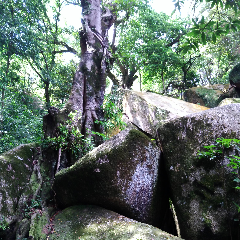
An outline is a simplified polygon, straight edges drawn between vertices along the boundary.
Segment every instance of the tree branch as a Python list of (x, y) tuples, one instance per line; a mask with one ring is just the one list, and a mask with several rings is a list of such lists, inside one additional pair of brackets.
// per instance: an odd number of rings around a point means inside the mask
[(73, 53), (77, 55), (78, 53), (74, 48), (70, 47), (67, 43), (60, 41), (56, 41), (56, 44), (60, 46), (62, 46), (66, 48), (66, 50), (62, 50), (52, 52), (54, 53), (58, 53), (69, 52)]
[(109, 71), (107, 74), (108, 77), (112, 80), (113, 84), (114, 85), (115, 85), (119, 86), (119, 82), (120, 82), (115, 76), (112, 72)]
[(170, 47), (174, 45), (174, 44), (179, 42), (181, 37), (184, 35), (183, 33), (181, 34), (173, 40), (173, 41), (166, 45), (166, 47)]

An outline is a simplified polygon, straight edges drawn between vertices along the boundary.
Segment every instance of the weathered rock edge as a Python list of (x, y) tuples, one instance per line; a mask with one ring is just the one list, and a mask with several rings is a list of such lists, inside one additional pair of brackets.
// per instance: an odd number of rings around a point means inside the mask
[(146, 223), (154, 225), (158, 225), (161, 217), (161, 211), (160, 206), (166, 210), (166, 203), (168, 206), (168, 199), (163, 200), (159, 191), (158, 180), (160, 151), (153, 141), (140, 131), (126, 129), (118, 134), (95, 149), (82, 158), (72, 166), (57, 173), (53, 187), (56, 195), (56, 200), (59, 207), (63, 208), (74, 205), (85, 204), (89, 204), (101, 206), (119, 213), (130, 218)]
[(125, 90), (124, 93), (125, 93), (123, 103), (123, 112), (127, 117), (129, 121), (145, 132), (149, 134), (154, 137), (156, 136), (156, 132), (158, 127), (173, 119), (208, 109), (208, 108), (191, 103), (186, 102), (181, 100), (153, 93)]
[(170, 184), (172, 192), (172, 199), (175, 206), (179, 222), (182, 238), (190, 240), (195, 240), (202, 239), (206, 240), (231, 239), (235, 239), (239, 227), (237, 222), (233, 221), (240, 218), (234, 202), (240, 206), (239, 191), (234, 189), (235, 184), (233, 180), (236, 176), (232, 173), (232, 169), (226, 166), (230, 162), (225, 156), (221, 159), (211, 160), (200, 160), (197, 156), (198, 150), (203, 150), (203, 146), (214, 144), (217, 138), (235, 138), (240, 139), (240, 104), (231, 104), (221, 107), (213, 108), (213, 109), (180, 118), (167, 123), (158, 129), (158, 137), (160, 141), (164, 159), (166, 163), (166, 170), (169, 174)]

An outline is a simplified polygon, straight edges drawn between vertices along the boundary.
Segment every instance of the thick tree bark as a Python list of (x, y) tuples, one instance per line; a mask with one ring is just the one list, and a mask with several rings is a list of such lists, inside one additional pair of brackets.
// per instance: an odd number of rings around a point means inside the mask
[(112, 24), (113, 18), (108, 8), (102, 16), (101, 7), (101, 0), (81, 0), (82, 7), (82, 13), (83, 17), (82, 21), (83, 25), (83, 29), (80, 33), (81, 55), (81, 60), (78, 71), (76, 73), (74, 79), (72, 92), (68, 103), (71, 107), (72, 110), (77, 112), (78, 127), (80, 125), (82, 134), (87, 138), (93, 137), (96, 145), (100, 145), (101, 141), (97, 135), (92, 135), (92, 132), (102, 132), (103, 130), (102, 126), (96, 123), (96, 120), (103, 120), (103, 112), (101, 107), (103, 103), (106, 84), (106, 59), (108, 56), (108, 49), (107, 32), (111, 25)]
[[(80, 136), (73, 135), (72, 130), (77, 129), (83, 134), (85, 139), (92, 140), (96, 146), (102, 143), (102, 139), (92, 132), (103, 132), (103, 127), (95, 122), (103, 120), (103, 112), (101, 107), (103, 103), (106, 83), (106, 58), (108, 58), (108, 49), (107, 32), (113, 22), (113, 18), (108, 8), (103, 14), (101, 8), (101, 0), (81, 0), (83, 20), (82, 18), (83, 28), (80, 32), (81, 57), (81, 61), (73, 79), (72, 89), (69, 100), (64, 109), (60, 111), (55, 108), (49, 108), (49, 114), (44, 117), (44, 138), (57, 138), (61, 133), (60, 128), (65, 125), (69, 131), (69, 136), (64, 140), (67, 140), (67, 146), (65, 142), (64, 148), (58, 145), (58, 149), (47, 146), (43, 153), (47, 165), (51, 171), (51, 178), (53, 178), (56, 172), (62, 168), (72, 165), (77, 159), (75, 155), (73, 157), (72, 148), (75, 143), (74, 141)], [(71, 113), (75, 113), (73, 120), (69, 114)], [(82, 144), (86, 144), (90, 141), (83, 141)]]

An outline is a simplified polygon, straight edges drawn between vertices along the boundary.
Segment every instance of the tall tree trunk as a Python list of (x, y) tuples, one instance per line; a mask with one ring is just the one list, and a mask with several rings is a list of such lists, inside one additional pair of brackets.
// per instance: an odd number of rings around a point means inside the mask
[(44, 83), (45, 87), (44, 85), (45, 93), (44, 92), (46, 104), (47, 110), (50, 106), (50, 99), (49, 86), (49, 84), (50, 86), (49, 81), (44, 81)]
[(86, 138), (93, 137), (96, 145), (100, 145), (101, 141), (97, 135), (92, 135), (92, 132), (103, 132), (102, 126), (96, 123), (96, 120), (103, 120), (103, 112), (101, 107), (103, 103), (106, 84), (106, 61), (108, 46), (107, 35), (107, 31), (111, 24), (113, 18), (108, 10), (103, 16), (103, 22), (101, 16), (101, 0), (81, 0), (83, 20), (82, 18), (83, 29), (80, 33), (81, 55), (81, 60), (78, 71), (76, 73), (74, 79), (72, 91), (68, 104), (70, 104), (71, 108), (78, 113), (78, 119), (82, 119), (77, 123), (81, 125), (81, 132)]
[[(73, 81), (72, 90), (68, 101), (64, 109), (60, 111), (53, 107), (48, 108), (49, 114), (44, 117), (44, 122), (43, 126), (45, 139), (57, 137), (62, 133), (59, 130), (61, 125), (65, 125), (69, 130), (71, 136), (65, 140), (69, 141), (65, 148), (58, 149), (46, 148), (43, 153), (45, 159), (46, 159), (45, 163), (51, 170), (51, 178), (53, 179), (55, 173), (60, 169), (71, 165), (77, 160), (75, 156), (72, 155), (71, 148), (74, 145), (75, 135), (70, 132), (75, 128), (79, 129), (84, 136), (85, 139), (93, 139), (95, 145), (98, 145), (102, 143), (102, 139), (97, 135), (91, 132), (103, 132), (103, 127), (96, 122), (96, 120), (101, 121), (103, 118), (103, 112), (101, 107), (103, 103), (106, 83), (106, 59), (108, 56), (108, 51), (107, 31), (110, 27), (113, 21), (113, 17), (108, 9), (103, 14), (101, 10), (101, 0), (81, 0), (83, 20), (82, 18), (83, 28), (80, 32), (81, 60), (78, 69), (75, 74)], [(74, 119), (69, 118), (69, 114), (73, 112)], [(84, 143), (90, 141), (82, 141)]]

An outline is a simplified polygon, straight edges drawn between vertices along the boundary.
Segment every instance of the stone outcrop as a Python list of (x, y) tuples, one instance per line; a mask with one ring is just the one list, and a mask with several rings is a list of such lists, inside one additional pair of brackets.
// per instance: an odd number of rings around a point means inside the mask
[(189, 89), (184, 92), (184, 100), (192, 103), (197, 104), (211, 108), (218, 106), (219, 102), (225, 98), (231, 96), (232, 94), (228, 92), (230, 85), (228, 84), (222, 85), (224, 84), (217, 84), (208, 86), (193, 87)]
[(127, 117), (129, 121), (145, 132), (152, 136), (156, 136), (156, 131), (159, 126), (169, 121), (169, 120), (208, 109), (208, 108), (197, 105), (173, 98), (168, 97), (153, 93), (145, 92), (126, 91), (123, 102), (123, 112)]
[(240, 98), (226, 98), (220, 102), (219, 105), (220, 106), (228, 105), (234, 103), (240, 103)]
[(161, 210), (160, 205), (165, 212), (168, 205), (166, 198), (165, 204), (161, 198), (161, 190), (159, 186), (159, 167), (160, 151), (153, 141), (141, 132), (137, 130), (130, 130), (126, 129), (90, 152), (78, 161), (72, 166), (57, 173), (53, 187), (57, 203), (59, 207), (64, 208), (74, 205), (81, 204), (88, 204), (101, 206), (119, 213), (123, 215), (148, 224), (159, 225)]
[[(25, 239), (79, 239), (140, 239), (180, 239), (161, 230), (177, 234), (169, 207), (169, 197), (172, 201), (176, 211), (182, 237), (187, 240), (203, 240), (237, 239), (240, 218), (236, 204), (240, 207), (239, 190), (235, 189), (236, 183), (232, 168), (228, 166), (229, 160), (228, 156), (240, 154), (240, 150), (235, 146), (214, 157), (208, 158), (199, 158), (198, 151), (204, 150), (204, 146), (214, 145), (217, 138), (240, 139), (240, 104), (230, 104), (226, 99), (227, 105), (210, 109), (198, 105), (151, 93), (143, 93), (126, 91), (124, 106), (125, 115), (131, 127), (121, 132), (93, 150), (80, 159), (69, 168), (70, 163), (61, 161), (60, 168), (65, 167), (56, 174), (56, 163), (53, 164), (52, 159), (57, 157), (58, 151), (46, 157), (50, 147), (42, 156), (40, 148), (36, 144), (22, 145), (0, 156), (1, 173), (0, 178), (0, 239), (6, 240)], [(54, 125), (45, 131), (49, 137), (54, 136), (60, 123), (67, 120), (61, 115), (56, 116), (53, 110), (47, 120)], [(231, 99), (232, 103), (238, 100)]]
[(34, 144), (28, 144), (26, 145), (22, 145), (1, 155), (0, 156), (0, 167), (1, 171), (0, 178), (0, 223), (1, 227), (0, 230), (0, 238), (7, 239), (15, 239), (16, 232), (18, 228), (18, 225), (21, 220), (25, 218), (26, 211), (30, 211), (31, 210), (27, 207), (31, 199), (36, 199), (36, 195), (41, 186), (41, 179), (38, 179), (38, 173), (37, 169), (38, 163), (36, 160), (39, 153), (38, 147)]
[(240, 139), (240, 104), (231, 104), (187, 116), (179, 118), (165, 124), (158, 129), (158, 136), (166, 165), (166, 171), (168, 172), (173, 202), (175, 206), (179, 222), (182, 238), (189, 240), (195, 240), (202, 239), (206, 240), (223, 239), (237, 239), (238, 225), (234, 220), (239, 220), (238, 210), (235, 204), (240, 205), (239, 190), (234, 189), (235, 184), (232, 180), (236, 177), (231, 168), (227, 166), (229, 159), (223, 154), (220, 158), (210, 159), (200, 159), (197, 155), (198, 151), (204, 149), (203, 146), (214, 144), (216, 139), (221, 137), (231, 139), (235, 138)]
[(73, 239), (80, 239), (103, 240), (127, 240), (131, 239), (152, 240), (150, 239), (159, 240), (180, 240), (181, 238), (176, 237), (150, 225), (144, 224), (125, 217), (114, 212), (99, 207), (86, 205), (84, 206), (73, 206), (65, 209), (57, 215), (56, 214), (55, 219), (53, 222), (54, 229), (48, 239), (51, 240), (60, 239), (58, 240)]

